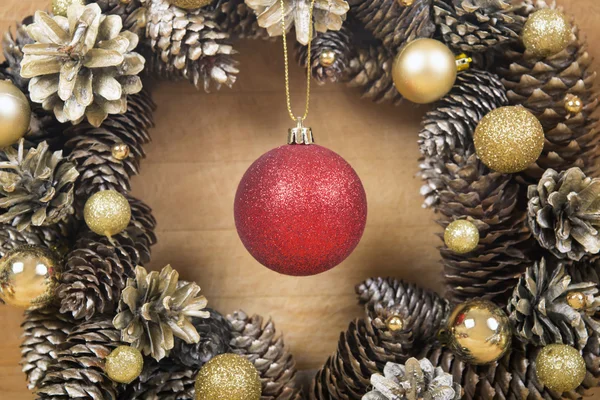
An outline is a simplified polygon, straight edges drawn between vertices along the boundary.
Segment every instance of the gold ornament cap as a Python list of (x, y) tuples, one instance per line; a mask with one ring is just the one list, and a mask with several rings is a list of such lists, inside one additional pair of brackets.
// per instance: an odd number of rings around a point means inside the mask
[(255, 366), (248, 359), (236, 354), (223, 354), (213, 358), (203, 366), (196, 378), (195, 391), (196, 389), (196, 400), (260, 400), (262, 391), (262, 387), (259, 375)]
[(109, 378), (115, 382), (119, 383), (128, 384), (139, 377), (143, 369), (143, 356), (139, 350), (129, 346), (119, 346), (108, 355), (105, 361), (105, 371)]
[(87, 201), (84, 207), (84, 219), (88, 227), (97, 234), (109, 237), (117, 234), (126, 229), (129, 224), (131, 217), (131, 209), (128, 200), (121, 194), (113, 190), (105, 190), (93, 194)]
[(212, 0), (168, 0), (170, 4), (177, 7), (188, 10), (192, 10), (208, 6), (212, 3)]
[(523, 43), (526, 49), (536, 56), (541, 57), (547, 57), (558, 53), (566, 48), (572, 40), (572, 28), (566, 16), (559, 10), (547, 8), (537, 11), (530, 15), (523, 28), (522, 35)]
[(298, 117), (296, 127), (292, 128), (288, 130), (288, 144), (300, 144), (309, 145), (314, 143), (314, 139), (312, 129), (303, 125), (303, 119)]
[(0, 148), (6, 147), (18, 142), (22, 138), (23, 138), (29, 129), (31, 114), (31, 108), (28, 100), (21, 90), (8, 80), (0, 80), (0, 113)]
[(81, 5), (86, 5), (86, 0), (52, 0), (52, 13), (57, 16), (67, 17), (67, 11), (70, 6), (74, 4)]
[(562, 344), (551, 344), (542, 348), (536, 359), (535, 366), (536, 374), (538, 381), (550, 389), (558, 393), (562, 393), (576, 389), (583, 381), (586, 375), (586, 365), (585, 361), (578, 350), (570, 346)]
[(452, 251), (458, 254), (463, 254), (468, 253), (476, 249), (479, 243), (480, 236), (477, 227), (472, 222), (465, 220), (456, 220), (449, 224), (444, 231), (444, 241), (447, 247)]

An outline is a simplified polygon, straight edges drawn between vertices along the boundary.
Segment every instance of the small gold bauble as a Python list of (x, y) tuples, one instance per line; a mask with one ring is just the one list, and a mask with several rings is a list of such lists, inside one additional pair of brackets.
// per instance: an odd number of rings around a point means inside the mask
[(542, 9), (530, 15), (523, 28), (522, 35), (523, 42), (526, 49), (536, 56), (541, 57), (546, 57), (558, 53), (566, 48), (572, 40), (572, 28), (567, 18), (561, 11), (554, 9)]
[(109, 378), (115, 382), (120, 383), (129, 384), (141, 374), (144, 365), (142, 353), (137, 349), (127, 346), (119, 346), (106, 357), (105, 364), (105, 371)]
[(422, 104), (430, 103), (440, 99), (451, 90), (455, 82), (457, 74), (457, 68), (455, 56), (447, 46), (438, 40), (423, 38), (412, 41), (403, 48), (395, 59), (392, 70), (392, 74), (395, 86), (400, 94), (412, 102)]
[(510, 106), (495, 109), (482, 118), (474, 133), (474, 143), (476, 152), (482, 162), (492, 170), (503, 173), (516, 173), (524, 170), (537, 160), (544, 148), (544, 133), (542, 125), (537, 118), (523, 107), (517, 106)]
[(479, 242), (479, 232), (476, 226), (472, 222), (465, 220), (456, 220), (449, 224), (444, 231), (444, 241), (447, 247), (452, 251), (459, 254), (464, 254), (475, 250)]
[(189, 10), (201, 8), (210, 5), (212, 2), (212, 0), (168, 0), (170, 4), (180, 8)]
[(335, 63), (336, 59), (336, 53), (333, 51), (328, 49), (324, 49), (319, 56), (319, 62), (322, 67), (326, 67), (326, 68), (331, 66)]
[(87, 4), (85, 0), (52, 0), (52, 13), (57, 16), (61, 16), (66, 17), (68, 8), (74, 4), (83, 5)]
[(576, 114), (580, 113), (583, 109), (583, 103), (581, 99), (577, 96), (572, 94), (566, 94), (564, 102), (565, 100), (564, 106), (566, 111), (571, 114)]
[(496, 361), (502, 357), (510, 347), (512, 335), (510, 322), (507, 316), (500, 307), (489, 301), (477, 299), (467, 301), (457, 306), (449, 317), (445, 333), (448, 346), (456, 356), (471, 364), (481, 365)]
[(131, 209), (128, 200), (121, 194), (113, 190), (105, 190), (93, 194), (87, 201), (84, 207), (84, 219), (88, 227), (94, 232), (100, 235), (109, 236), (115, 235), (126, 229), (129, 224), (131, 217)]
[(23, 246), (7, 253), (0, 261), (0, 299), (11, 305), (28, 309), (36, 309), (49, 305), (54, 297), (59, 271), (59, 265), (51, 252), (43, 247), (33, 246)]
[(258, 372), (253, 364), (244, 357), (234, 354), (223, 354), (215, 357), (205, 364), (197, 375), (195, 387), (196, 391), (196, 400), (260, 400), (262, 391), (262, 388)]
[(128, 5), (132, 3), (133, 0), (120, 0), (120, 4), (121, 3), (125, 5)]
[(386, 325), (389, 330), (394, 332), (402, 330), (404, 327), (404, 321), (401, 316), (397, 315), (394, 315), (389, 317), (386, 321)]
[(586, 375), (586, 365), (584, 360), (579, 351), (570, 346), (562, 344), (551, 344), (544, 347), (537, 356), (535, 368), (536, 374), (538, 381), (550, 389), (558, 393), (562, 393), (576, 389), (583, 381)]
[(415, 0), (398, 0), (399, 4), (404, 7), (408, 7), (412, 5), (414, 5), (413, 4)]
[(28, 131), (31, 117), (31, 110), (29, 102), (26, 96), (13, 84), (9, 80), (0, 81), (0, 149), (9, 146), (19, 141)]
[(578, 311), (583, 310), (587, 307), (587, 300), (585, 294), (580, 292), (571, 292), (567, 294), (566, 299), (569, 306)]
[(119, 143), (112, 146), (111, 153), (114, 158), (120, 161), (124, 160), (128, 157), (130, 153), (130, 149), (128, 145), (124, 143)]

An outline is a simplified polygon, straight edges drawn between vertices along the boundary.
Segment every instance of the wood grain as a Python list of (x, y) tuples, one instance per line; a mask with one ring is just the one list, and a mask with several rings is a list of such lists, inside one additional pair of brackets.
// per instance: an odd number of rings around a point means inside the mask
[[(300, 368), (318, 368), (335, 348), (338, 336), (353, 318), (362, 315), (354, 296), (354, 285), (371, 276), (396, 276), (439, 291), (442, 286), (436, 246), (440, 244), (432, 211), (421, 209), (420, 182), (416, 177), (418, 153), (416, 135), (425, 107), (377, 105), (361, 100), (357, 91), (336, 85), (314, 88), (309, 121), (319, 143), (337, 152), (352, 164), (362, 179), (368, 195), (369, 217), (364, 239), (348, 260), (334, 270), (315, 277), (293, 278), (278, 275), (257, 264), (247, 253), (237, 237), (232, 216), (233, 197), (240, 178), (248, 166), (263, 153), (283, 143), (290, 125), (284, 105), (281, 49), (278, 43), (245, 42), (238, 45), (242, 71), (234, 88), (208, 95), (194, 90), (186, 84), (160, 84), (155, 91), (158, 105), (157, 124), (140, 176), (134, 179), (134, 194), (152, 206), (159, 223), (159, 244), (154, 248), (152, 268), (157, 269), (169, 263), (181, 272), (182, 278), (199, 282), (212, 306), (224, 313), (239, 309), (273, 318), (296, 357)], [(21, 312), (4, 306), (0, 311), (0, 324), (5, 332), (0, 347), (0, 399), (21, 400), (30, 399), (18, 363)], [(560, 2), (574, 16), (591, 43), (600, 43), (600, 29), (595, 22), (600, 15), (600, 4), (595, 0), (565, 0)], [(0, 27), (5, 31), (12, 22), (47, 4), (46, 0), (3, 0), (0, 6)], [(292, 90), (296, 107), (302, 107), (303, 89), (303, 70), (292, 68)], [(599, 47), (595, 46), (589, 51), (597, 57)]]

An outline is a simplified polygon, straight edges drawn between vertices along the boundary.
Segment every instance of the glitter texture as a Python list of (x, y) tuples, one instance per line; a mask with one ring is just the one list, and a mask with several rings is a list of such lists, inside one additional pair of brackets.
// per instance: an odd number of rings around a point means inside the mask
[(476, 226), (472, 223), (466, 220), (457, 220), (449, 224), (445, 230), (444, 235), (444, 241), (447, 247), (455, 253), (462, 254), (473, 251), (477, 246), (479, 242), (479, 232)]
[(140, 351), (134, 348), (127, 346), (119, 346), (108, 355), (105, 362), (105, 372), (113, 382), (128, 384), (134, 380), (141, 374), (143, 367), (143, 357)]
[(524, 26), (522, 34), (523, 42), (527, 50), (536, 56), (541, 57), (545, 57), (556, 54), (563, 50), (568, 46), (572, 39), (572, 29), (569, 22), (564, 14), (558, 10), (554, 9), (542, 9), (530, 15)]
[(61, 16), (66, 17), (67, 15), (67, 9), (73, 4), (85, 5), (85, 0), (53, 0), (52, 3), (52, 13), (57, 16)]
[(334, 267), (346, 259), (358, 244), (365, 228), (367, 213), (367, 203), (365, 191), (357, 174), (343, 158), (326, 148), (314, 145), (287, 145), (271, 150), (253, 163), (242, 178), (236, 194), (234, 209), (237, 231), (244, 245), (257, 261), (275, 271), (289, 275), (302, 276), (318, 274)]
[(523, 107), (517, 106), (513, 107), (501, 107), (490, 112), (479, 122), (474, 134), (474, 143), (477, 155), (486, 166), (495, 171), (503, 173), (513, 173), (523, 171), (538, 159), (544, 147), (544, 133), (542, 125), (537, 118)]
[(548, 388), (558, 393), (562, 393), (576, 389), (583, 381), (586, 375), (586, 365), (584, 360), (579, 351), (570, 346), (562, 344), (552, 344), (546, 346), (541, 350), (536, 359), (536, 373), (538, 380)]
[(111, 236), (119, 233), (126, 229), (131, 219), (131, 210), (128, 200), (121, 194), (113, 190), (104, 190), (96, 193), (89, 198), (86, 203), (84, 209), (84, 218), (87, 225), (92, 231), (100, 235)]
[(196, 378), (195, 390), (196, 392), (196, 400), (260, 400), (262, 389), (259, 375), (254, 365), (249, 361), (243, 357), (235, 354), (223, 354), (215, 357), (202, 367)]

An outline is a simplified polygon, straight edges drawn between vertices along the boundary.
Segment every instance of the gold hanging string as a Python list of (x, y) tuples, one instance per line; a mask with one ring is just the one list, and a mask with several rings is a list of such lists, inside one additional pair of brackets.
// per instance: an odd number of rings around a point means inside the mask
[(280, 4), (282, 16), (281, 22), (282, 26), (285, 72), (285, 83), (287, 107), (288, 113), (291, 119), (296, 122), (301, 123), (307, 118), (309, 109), (311, 78), (311, 45), (313, 34), (313, 12), (315, 0), (311, 0), (309, 12), (309, 25), (310, 27), (307, 48), (307, 58), (306, 65), (307, 63), (306, 82), (306, 98), (304, 115), (300, 117), (295, 116), (292, 110), (291, 104), (289, 71), (288, 52), (286, 36), (285, 11), (285, 5), (284, 0), (280, 0)]

